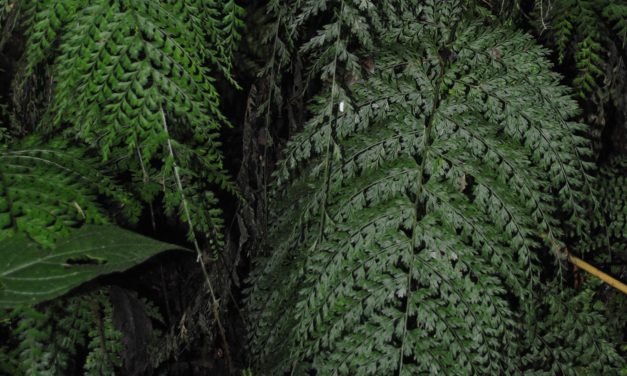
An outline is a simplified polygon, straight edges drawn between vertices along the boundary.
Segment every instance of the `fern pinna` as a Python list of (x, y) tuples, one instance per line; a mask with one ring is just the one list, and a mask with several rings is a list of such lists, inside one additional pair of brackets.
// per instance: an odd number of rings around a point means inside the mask
[(109, 223), (107, 214), (97, 202), (96, 196), (108, 197), (112, 210), (110, 214), (121, 214), (127, 220), (135, 221), (139, 210), (137, 203), (108, 177), (100, 173), (101, 166), (80, 147), (70, 146), (66, 141), (56, 140), (44, 142), (38, 137), (29, 137), (18, 142), (13, 142), (12, 148), (0, 142), (0, 242), (18, 233), (23, 233), (45, 246), (50, 247), (57, 240), (68, 235), (72, 229), (86, 223)]
[(627, 170), (627, 156), (620, 156), (611, 160), (604, 166), (600, 169), (599, 189), (601, 204), (604, 210), (607, 235), (609, 244), (602, 244), (601, 248), (605, 246), (621, 255), (627, 256), (627, 177), (625, 173)]
[[(570, 373), (613, 374), (620, 361), (612, 345), (597, 345), (599, 339), (589, 335), (565, 343), (573, 348), (550, 361), (544, 352), (552, 350), (534, 322), (533, 307), (542, 304), (539, 256), (546, 257), (548, 245), (558, 249), (567, 234), (584, 234), (585, 194), (592, 187), (585, 159), (590, 153), (584, 125), (568, 121), (578, 110), (545, 57), (547, 52), (536, 45), (530, 36), (464, 19), (459, 1), (418, 1), (388, 1), (378, 10), (371, 2), (310, 1), (289, 3), (295, 13), (332, 15), (333, 21), (319, 33), (332, 33), (306, 45), (330, 50), (325, 68), (313, 67), (328, 83), (310, 106), (310, 121), (289, 143), (276, 173), (276, 191), (271, 204), (273, 221), (265, 254), (257, 259), (248, 293), (251, 353), (262, 374), (376, 375), (453, 374), (559, 374), (565, 368)], [(355, 26), (344, 21), (347, 10), (362, 14), (361, 30), (375, 30), (374, 25), (386, 25), (374, 49), (353, 38)], [(374, 67), (359, 68), (347, 57), (362, 55), (374, 62)], [(340, 78), (348, 71), (360, 71), (364, 78), (340, 84)], [(577, 358), (574, 347), (592, 347), (592, 356)], [(603, 322), (599, 319), (589, 331), (603, 335)], [(386, 11), (404, 8), (398, 18), (387, 17)], [(355, 44), (363, 47), (351, 56), (344, 51)], [(565, 227), (557, 221), (558, 214), (569, 218)], [(564, 304), (557, 295), (550, 304)]]
[[(627, 280), (627, 156), (617, 156), (601, 166), (597, 185), (601, 204), (603, 217), (595, 220), (597, 235), (588, 246), (594, 250), (595, 262), (603, 266), (610, 272), (622, 280)], [(611, 289), (602, 290), (604, 299), (607, 303), (607, 309), (610, 313), (611, 327), (615, 330), (614, 336), (624, 343), (624, 333), (626, 333), (627, 325), (624, 319), (627, 314), (627, 299), (618, 291)]]
[[(54, 84), (51, 102), (39, 129), (49, 133), (63, 131), (66, 135), (79, 138), (97, 147), (103, 158), (117, 162), (119, 171), (132, 173), (143, 199), (151, 203), (163, 191), (165, 209), (176, 215), (184, 198), (191, 201), (194, 229), (220, 240), (222, 219), (212, 187), (233, 190), (224, 168), (217, 131), (228, 122), (219, 110), (219, 96), (213, 84), (218, 73), (230, 81), (231, 52), (239, 37), (241, 9), (231, 0), (212, 2), (194, 1), (96, 0), (84, 1), (68, 0), (64, 1), (28, 1), (21, 4), (29, 28), (22, 75), (27, 77), (43, 64), (51, 63), (50, 72)], [(183, 193), (177, 189), (173, 169), (174, 165), (183, 166), (179, 171), (183, 181)]]
[[(19, 338), (19, 345), (9, 351), (0, 347), (0, 371), (13, 375), (66, 375), (80, 369), (83, 376), (114, 375), (121, 365), (124, 348), (122, 333), (115, 329), (113, 322), (113, 307), (108, 298), (108, 287), (84, 295), (56, 301), (45, 307), (36, 308), (25, 305), (9, 312), (5, 316), (17, 322), (12, 334)], [(79, 359), (81, 352), (85, 355), (83, 365)]]
[[(617, 85), (616, 80), (621, 80), (619, 75), (624, 73), (624, 64), (608, 59), (606, 55), (615, 54), (619, 56), (624, 55), (624, 45), (627, 35), (627, 5), (626, 1), (590, 0), (561, 0), (553, 2), (534, 1), (534, 15), (536, 27), (544, 36), (549, 45), (556, 48), (560, 64), (569, 59), (573, 59), (576, 70), (576, 75), (573, 80), (573, 85), (582, 97), (603, 89), (607, 91), (606, 95), (611, 94), (612, 86)], [(606, 83), (601, 82), (601, 78), (606, 78)], [(602, 88), (609, 83), (610, 88)], [(603, 101), (607, 98), (598, 98)]]

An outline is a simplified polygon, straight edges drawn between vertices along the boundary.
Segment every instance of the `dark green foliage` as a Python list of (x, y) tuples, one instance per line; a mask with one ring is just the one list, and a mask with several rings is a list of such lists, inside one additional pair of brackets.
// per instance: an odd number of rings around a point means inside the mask
[[(79, 362), (76, 346), (82, 347), (89, 352), (84, 362), (85, 375), (114, 374), (114, 368), (120, 366), (119, 352), (121, 347), (119, 333), (112, 329), (110, 306), (105, 295), (99, 293), (71, 298), (66, 306), (61, 299), (42, 311), (25, 305), (60, 296), (69, 290), (99, 275), (132, 267), (158, 252), (176, 247), (110, 226), (92, 226), (109, 222), (115, 218), (133, 222), (137, 217), (139, 204), (102, 172), (102, 164), (87, 155), (86, 151), (60, 140), (45, 142), (35, 136), (13, 143), (10, 148), (4, 143), (0, 148), (0, 217), (2, 224), (0, 233), (0, 306), (14, 308), (8, 315), (2, 315), (4, 331), (8, 325), (16, 325), (11, 333), (20, 346), (11, 347), (10, 339), (3, 339), (0, 368), (12, 375), (52, 375), (65, 374), (75, 367), (73, 363)], [(35, 241), (26, 241), (26, 235)], [(92, 308), (96, 304), (98, 315)]]
[(92, 312), (92, 318), (95, 317), (97, 321), (89, 329), (87, 333), (89, 340), (88, 346), (89, 352), (86, 359), (84, 367), (86, 376), (116, 375), (116, 367), (122, 366), (121, 354), (123, 347), (121, 343), (122, 334), (113, 328), (112, 317), (112, 308), (106, 296), (101, 294), (96, 302), (101, 304), (95, 309), (100, 310), (102, 306), (102, 312)]
[(12, 9), (12, 1), (8, 0), (0, 0), (0, 19), (2, 22), (0, 26), (3, 26), (6, 15), (10, 13)]
[(526, 337), (522, 361), (528, 368), (524, 375), (619, 375), (619, 369), (614, 365), (625, 364), (625, 360), (618, 355), (612, 342), (614, 336), (618, 334), (614, 325), (607, 324), (603, 304), (594, 297), (598, 284), (598, 280), (593, 280), (580, 292), (567, 289), (555, 282), (545, 287), (542, 292), (543, 297), (534, 308), (541, 318), (533, 331), (533, 336)]
[[(159, 191), (163, 191), (163, 200), (167, 213), (177, 215), (184, 198), (191, 202), (194, 229), (217, 241), (221, 238), (222, 219), (212, 187), (234, 191), (225, 172), (217, 138), (220, 127), (228, 123), (219, 110), (219, 96), (206, 61), (230, 80), (230, 55), (238, 36), (240, 9), (231, 0), (212, 4), (193, 0), (159, 2), (138, 0), (120, 1), (70, 1), (31, 1), (23, 5), (29, 27), (23, 76), (27, 77), (41, 64), (51, 63), (50, 72), (55, 81), (51, 102), (40, 128), (43, 132), (62, 132), (97, 146), (103, 158), (117, 160), (119, 170), (132, 172), (137, 182), (133, 188), (149, 203), (158, 198)], [(183, 193), (176, 187), (174, 165), (180, 166), (178, 173), (183, 181)]]
[(564, 1), (558, 1), (545, 5), (536, 2), (537, 28), (546, 33), (546, 38), (556, 47), (559, 62), (563, 64), (566, 58), (573, 58), (576, 62), (577, 74), (573, 81), (574, 85), (580, 89), (580, 95), (591, 92), (598, 84), (598, 79), (604, 75), (603, 58), (603, 50), (608, 34), (602, 28), (601, 15), (611, 2), (605, 2), (581, 0), (568, 0)]
[[(38, 296), (29, 304), (57, 296), (98, 275), (131, 267), (162, 249), (164, 244), (119, 230), (110, 231), (85, 225), (118, 223), (127, 226), (147, 219), (155, 226), (156, 216), (171, 227), (184, 220), (189, 236), (202, 247), (220, 247), (223, 238), (222, 215), (215, 192), (220, 189), (236, 194), (225, 170), (218, 131), (229, 123), (219, 109), (220, 99), (216, 89), (218, 79), (236, 85), (231, 73), (233, 53), (240, 39), (242, 8), (233, 0), (216, 1), (74, 0), (16, 1), (0, 1), (0, 26), (3, 32), (0, 50), (9, 38), (18, 50), (25, 41), (24, 54), (15, 67), (9, 116), (15, 122), (0, 129), (0, 235), (3, 267), (14, 267), (19, 260), (23, 267), (3, 271), (0, 291), (5, 305), (17, 303), (14, 295)], [(111, 305), (105, 293), (81, 294), (62, 307), (63, 298), (36, 309), (17, 307), (11, 313), (11, 320), (1, 322), (3, 333), (12, 328), (12, 338), (0, 359), (10, 374), (74, 374), (79, 367), (85, 375), (118, 374), (122, 366), (120, 334), (111, 326)], [(19, 252), (26, 236), (47, 249), (41, 249), (34, 243)], [(66, 316), (76, 320), (65, 326)], [(21, 139), (30, 132), (38, 136)], [(30, 353), (28, 360), (18, 353)], [(162, 208), (154, 207), (160, 200)]]
[(170, 250), (185, 250), (184, 248), (152, 239), (114, 226), (105, 226), (86, 225), (62, 239), (57, 241), (52, 251), (44, 250), (36, 243), (23, 236), (13, 236), (0, 242), (0, 307), (9, 308), (37, 304), (60, 296), (83, 283), (102, 275), (123, 271), (145, 261), (156, 254)]
[[(601, 81), (614, 67), (608, 66), (608, 54), (623, 54), (627, 33), (627, 3), (623, 0), (558, 0), (552, 1), (530, 0), (496, 0), (487, 1), (469, 1), (480, 14), (487, 15), (482, 9), (488, 8), (496, 17), (521, 24), (524, 19), (531, 21), (540, 38), (555, 50), (559, 64), (568, 64), (575, 69), (574, 85), (582, 97), (602, 88)], [(531, 14), (524, 14), (526, 10), (531, 10)], [(622, 73), (612, 72), (617, 76)]]
[[(596, 234), (592, 243), (588, 245), (593, 252), (594, 262), (603, 266), (610, 273), (623, 281), (627, 279), (627, 158), (618, 156), (614, 158), (601, 167), (598, 182), (598, 189), (601, 207), (601, 217), (595, 220)], [(607, 304), (608, 316), (615, 331), (611, 333), (615, 340), (624, 344), (626, 339), (624, 336), (627, 329), (627, 323), (624, 318), (627, 314), (627, 299), (624, 294), (608, 287), (599, 290)]]
[[(600, 210), (597, 216), (592, 219), (595, 235), (591, 243), (586, 245), (594, 252), (594, 256), (599, 258), (599, 262), (610, 262), (612, 258), (616, 257), (620, 260), (627, 261), (627, 157), (620, 155), (602, 163), (599, 169), (596, 190), (599, 200)], [(616, 270), (615, 273), (624, 273)]]
[(5, 144), (0, 144), (0, 241), (16, 233), (24, 233), (45, 246), (51, 246), (55, 240), (68, 235), (71, 229), (79, 226), (84, 223), (104, 223), (109, 222), (107, 214), (96, 201), (96, 196), (101, 195), (109, 198), (115, 210), (131, 221), (136, 219), (139, 207), (136, 202), (118, 188), (115, 183), (99, 172), (100, 166), (94, 159), (88, 157), (83, 149), (71, 146), (67, 142), (59, 140), (44, 143), (38, 138), (32, 137), (13, 144), (10, 148)]
[[(534, 0), (495, 0), (493, 1), (474, 1), (473, 9), (478, 9), (480, 14), (485, 14), (485, 7), (492, 11), (490, 17), (525, 27), (531, 24), (530, 30), (534, 31), (538, 39), (554, 50), (556, 59), (563, 71), (567, 73), (567, 78), (574, 88), (583, 104), (587, 106), (586, 121), (602, 126), (611, 120), (611, 112), (606, 107), (611, 104), (624, 114), (625, 93), (625, 79), (627, 72), (625, 68), (627, 19), (627, 3), (623, 0), (555, 0), (548, 1)], [(596, 136), (601, 132), (592, 132)]]
[[(314, 0), (299, 2), (286, 2), (279, 0), (269, 0), (267, 9), (274, 21), (265, 31), (262, 41), (268, 46), (270, 54), (266, 65), (261, 70), (260, 74), (268, 78), (270, 87), (267, 101), (259, 106), (261, 112), (267, 114), (266, 123), (270, 121), (270, 109), (266, 107), (272, 102), (279, 107), (284, 105), (281, 87), (284, 77), (295, 72), (294, 62), (297, 58), (303, 60), (305, 80), (305, 86), (320, 78), (327, 82), (336, 78), (339, 80), (358, 81), (363, 73), (363, 59), (368, 55), (364, 52), (375, 47), (373, 42), (386, 32), (388, 24), (398, 19), (400, 15), (409, 12), (412, 6), (404, 0), (358, 1), (344, 1), (341, 7), (334, 2)], [(355, 44), (365, 48), (358, 52), (348, 47)], [(343, 67), (340, 71), (335, 69), (338, 63)], [(295, 96), (302, 96), (304, 92), (295, 92)], [(323, 25), (318, 25), (319, 19), (325, 20)], [(311, 28), (315, 34), (310, 36)]]
[(13, 29), (16, 24), (18, 14), (15, 0), (0, 0), (0, 32), (2, 33), (0, 36), (0, 50), (1, 50), (9, 38)]
[[(300, 50), (324, 57), (310, 68), (328, 82), (310, 106), (310, 118), (303, 131), (292, 137), (277, 170), (268, 243), (253, 272), (248, 300), (252, 356), (261, 374), (304, 374), (313, 369), (319, 374), (376, 375), (403, 374), (562, 374), (545, 368), (550, 343), (542, 338), (556, 316), (535, 325), (533, 313), (541, 296), (539, 255), (562, 247), (565, 234), (581, 236), (587, 233), (587, 200), (593, 189), (587, 159), (591, 154), (583, 125), (567, 120), (579, 112), (567, 89), (558, 84), (560, 77), (550, 72), (545, 50), (536, 46), (531, 37), (500, 28), (489, 28), (463, 18), (459, 2), (424, 1), (415, 6), (403, 1), (390, 1), (378, 8), (359, 7), (362, 2), (311, 1), (292, 5), (296, 20), (325, 11), (332, 19)], [(590, 348), (584, 357), (588, 369), (615, 372), (621, 361), (611, 344), (596, 345), (597, 337), (590, 335), (564, 342), (561, 362), (574, 365), (582, 345)], [(365, 14), (358, 31), (345, 16), (356, 8)], [(559, 314), (558, 304), (572, 304), (547, 296), (551, 314)], [(608, 333), (600, 319), (586, 333)], [(355, 65), (357, 55), (368, 56), (375, 66)], [(345, 72), (358, 70), (364, 79), (343, 80)], [(403, 11), (400, 18), (384, 13), (392, 4)], [(366, 30), (385, 30), (369, 40)], [(351, 41), (363, 48), (347, 53)], [(558, 215), (567, 216), (569, 225), (560, 225)], [(577, 323), (593, 321), (584, 316)]]
[[(627, 103), (625, 95), (627, 71), (625, 64), (627, 56), (626, 42), (627, 18), (627, 2), (623, 0), (573, 0), (541, 1), (535, 0), (535, 6), (533, 15), (534, 25), (542, 41), (557, 52), (559, 64), (569, 70), (569, 77), (583, 104), (589, 109), (585, 120), (597, 126), (591, 134), (597, 139), (606, 125), (610, 130), (621, 126), (613, 122), (624, 122), (626, 118), (625, 104)], [(611, 115), (615, 112), (622, 114), (618, 117)], [(595, 148), (601, 148), (598, 143)]]
[(96, 376), (115, 375), (115, 368), (121, 365), (120, 353), (124, 350), (120, 340), (122, 334), (113, 328), (112, 317), (112, 309), (106, 288), (82, 296), (57, 301), (44, 308), (23, 307), (12, 312), (10, 319), (15, 325), (11, 340), (15, 340), (20, 344), (9, 354), (3, 353), (0, 358), (3, 362), (2, 367), (13, 370), (11, 374), (16, 376), (27, 375), (64, 375), (76, 368), (82, 352), (86, 353), (83, 367), (83, 374)]
[[(189, 374), (197, 365), (217, 374), (222, 361), (233, 375), (244, 362), (255, 375), (403, 375), (426, 374), (479, 375), (616, 375), (627, 367), (624, 360), (625, 296), (582, 275), (561, 258), (565, 249), (626, 280), (627, 199), (624, 158), (609, 158), (614, 150), (591, 149), (590, 134), (601, 147), (600, 127), (590, 128), (578, 120), (619, 124), (625, 114), (625, 50), (627, 2), (622, 1), (566, 0), (268, 0), (265, 13), (248, 25), (253, 59), (235, 53), (241, 39), (243, 10), (236, 0), (0, 0), (0, 65), (14, 82), (2, 95), (0, 133), (0, 305), (13, 307), (0, 317), (0, 372), (16, 375), (114, 375), (133, 371)], [(229, 125), (217, 88), (225, 88), (233, 121), (241, 108), (235, 74), (265, 64), (246, 104), (242, 172), (258, 174), (252, 179), (238, 179), (249, 200), (234, 215), (240, 242), (223, 242), (223, 218), (216, 192), (237, 194), (226, 171), (219, 132)], [(125, 274), (116, 288), (103, 287), (95, 276), (128, 268), (170, 245), (117, 229), (113, 223), (177, 239), (183, 226), (198, 255), (210, 298), (189, 265)], [(239, 318), (229, 297), (244, 244), (257, 246), (245, 302), (248, 316)], [(242, 321), (249, 331), (246, 359), (231, 368), (229, 350), (237, 355)], [(226, 256), (211, 266), (202, 262), (209, 248)], [(527, 28), (553, 52), (540, 48), (532, 36), (511, 30), (511, 26)], [(161, 299), (154, 304), (137, 293), (145, 289)], [(597, 169), (592, 162), (598, 155), (610, 161)], [(551, 72), (553, 59), (566, 78)], [(237, 157), (238, 149), (229, 144), (229, 156)], [(266, 185), (272, 169), (275, 185)], [(136, 293), (125, 289), (137, 282)]]
[(627, 157), (624, 156), (613, 159), (605, 166), (601, 168), (598, 186), (601, 206), (605, 219), (601, 223), (606, 225), (605, 231), (601, 233), (607, 236), (609, 244), (602, 244), (610, 247), (609, 249), (627, 258)]

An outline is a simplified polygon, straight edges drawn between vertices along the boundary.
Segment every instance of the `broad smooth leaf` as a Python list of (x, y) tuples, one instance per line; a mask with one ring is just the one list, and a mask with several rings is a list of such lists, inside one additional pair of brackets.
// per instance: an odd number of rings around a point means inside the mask
[(123, 271), (141, 263), (161, 252), (169, 250), (177, 250), (190, 251), (182, 247), (162, 242), (113, 226), (102, 226), (90, 225), (82, 228), (66, 239), (60, 241), (53, 250), (44, 250), (36, 243), (22, 235), (12, 237), (0, 243), (0, 307), (9, 308), (24, 304), (34, 304), (57, 297), (82, 284), (104, 274)]

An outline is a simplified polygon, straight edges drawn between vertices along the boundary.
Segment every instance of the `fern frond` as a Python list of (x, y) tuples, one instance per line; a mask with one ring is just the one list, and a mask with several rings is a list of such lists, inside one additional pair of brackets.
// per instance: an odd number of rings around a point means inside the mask
[(0, 145), (0, 240), (6, 238), (15, 232), (25, 233), (42, 244), (49, 246), (57, 239), (68, 234), (71, 229), (85, 223), (105, 223), (109, 221), (107, 215), (97, 202), (96, 197), (99, 194), (110, 198), (127, 219), (136, 220), (139, 209), (135, 201), (122, 191), (109, 179), (99, 172), (98, 163), (86, 156), (84, 151), (59, 140), (43, 143), (37, 137), (30, 137), (9, 148), (5, 145)]
[[(627, 174), (627, 158), (618, 156), (603, 164), (600, 168), (597, 189), (602, 210), (599, 218), (593, 218), (596, 235), (586, 246), (592, 250), (591, 255), (595, 263), (602, 265), (607, 272), (621, 280), (625, 280), (627, 276)], [(624, 333), (627, 325), (624, 319), (627, 309), (627, 301), (621, 292), (608, 288), (603, 289), (597, 288), (606, 303), (606, 314), (611, 327), (616, 329), (612, 335), (618, 341), (624, 341)]]
[(621, 40), (624, 46), (627, 41), (627, 4), (622, 3), (618, 2), (608, 2), (603, 11), (603, 16), (609, 20), (613, 25), (613, 29)]
[(95, 293), (90, 296), (92, 323), (87, 334), (89, 338), (88, 348), (89, 352), (86, 358), (84, 368), (86, 376), (114, 376), (117, 374), (116, 369), (122, 365), (122, 361), (121, 354), (124, 348), (122, 341), (122, 334), (114, 328), (113, 323), (112, 305), (104, 291), (101, 291)]
[[(534, 21), (537, 28), (548, 42), (550, 46), (556, 47), (559, 56), (558, 60), (561, 65), (568, 59), (573, 59), (577, 72), (573, 80), (573, 84), (582, 98), (587, 98), (590, 94), (602, 91), (601, 81), (606, 75), (607, 69), (605, 55), (609, 49), (612, 39), (605, 27), (602, 14), (606, 12), (604, 8), (609, 7), (612, 2), (608, 1), (574, 0), (560, 0), (556, 1), (546, 2), (535, 1)], [(619, 7), (611, 7), (607, 14), (618, 15)]]
[(52, 375), (49, 365), (51, 358), (51, 354), (46, 348), (46, 341), (50, 336), (50, 328), (49, 324), (50, 316), (33, 308), (27, 307), (19, 311), (20, 319), (15, 331), (19, 338), (20, 343), (19, 348), (19, 359), (21, 362), (20, 369), (26, 375)]
[[(55, 81), (50, 109), (40, 128), (45, 132), (63, 131), (99, 148), (103, 159), (124, 160), (125, 171), (133, 171), (134, 179), (145, 182), (147, 190), (140, 195), (151, 202), (161, 190), (164, 194), (164, 206), (169, 210), (180, 206), (172, 171), (173, 157), (164, 151), (167, 140), (175, 145), (176, 163), (187, 168), (181, 172), (188, 188), (194, 191), (189, 197), (200, 196), (206, 189), (216, 189), (216, 184), (235, 191), (224, 170), (218, 135), (219, 128), (229, 123), (219, 110), (220, 101), (208, 63), (230, 80), (231, 55), (235, 44), (239, 38), (242, 10), (235, 2), (226, 0), (210, 4), (196, 0), (172, 1), (117, 0), (113, 1), (90, 0), (86, 1), (39, 1), (30, 3), (32, 9), (28, 41), (24, 60), (29, 70), (50, 60)], [(199, 232), (210, 226), (212, 234), (220, 231), (220, 215), (212, 192), (210, 200), (194, 202), (199, 214), (193, 222), (200, 223)], [(173, 127), (168, 135), (163, 130), (162, 110)]]
[[(354, 46), (361, 46), (360, 52), (365, 53), (375, 46), (373, 42), (384, 32), (391, 31), (388, 26), (399, 21), (400, 15), (409, 11), (412, 6), (405, 1), (393, 0), (372, 1), (372, 0), (338, 2), (326, 0), (311, 0), (288, 2), (273, 0), (268, 3), (267, 10), (276, 20), (272, 25), (270, 32), (264, 36), (263, 40), (273, 51), (271, 60), (262, 73), (265, 73), (278, 62), (279, 70), (281, 65), (287, 65), (289, 57), (298, 53), (305, 58), (308, 81), (319, 78), (330, 80), (335, 67), (336, 56), (342, 67), (338, 75), (352, 75), (356, 78), (361, 77), (363, 69), (361, 63), (363, 56), (356, 54)], [(307, 27), (326, 15), (325, 24), (315, 28), (316, 35), (312, 36), (307, 33)], [(341, 43), (336, 43), (340, 29), (342, 34)]]
[(225, 56), (231, 57), (238, 43), (241, 39), (240, 31), (244, 26), (242, 19), (245, 13), (243, 8), (237, 4), (234, 0), (228, 0), (224, 5), (224, 15), (221, 23), (220, 24), (222, 32), (222, 38), (220, 38), (223, 44), (225, 52)]
[(607, 324), (608, 320), (604, 316), (603, 304), (595, 299), (595, 289), (591, 282), (586, 283), (586, 288), (579, 292), (562, 288), (558, 282), (551, 283), (544, 290), (536, 308), (542, 315), (533, 329), (530, 336), (525, 339), (527, 349), (523, 353), (522, 362), (525, 366), (524, 375), (604, 375), (619, 374), (619, 368), (625, 366), (625, 360), (620, 357), (611, 341), (613, 328)]
[(115, 375), (115, 367), (120, 367), (122, 350), (121, 333), (112, 326), (112, 306), (108, 296), (109, 289), (102, 289), (89, 294), (56, 301), (45, 307), (36, 308), (24, 306), (11, 311), (8, 319), (16, 321), (16, 329), (10, 333), (18, 340), (17, 352), (17, 375), (55, 375), (68, 374), (81, 365), (79, 353), (86, 353), (84, 368), (86, 375)]
[(75, 10), (78, 3), (76, 0), (64, 1), (57, 1), (46, 0), (42, 1), (28, 1), (23, 4), (26, 22), (29, 26), (29, 30), (27, 48), (25, 52), (24, 75), (29, 76), (32, 74), (35, 67), (50, 58), (54, 50), (54, 42), (58, 38), (63, 26), (67, 23), (72, 14)]
[(601, 168), (598, 186), (601, 206), (605, 217), (601, 223), (606, 228), (601, 230), (603, 235), (606, 235), (609, 239), (609, 244), (602, 244), (609, 247), (609, 251), (614, 253), (627, 255), (627, 157), (616, 157)]
[[(532, 307), (534, 287), (538, 285), (540, 239), (546, 237), (559, 246), (566, 236), (556, 216), (566, 212), (578, 233), (585, 233), (586, 191), (592, 182), (584, 159), (591, 154), (583, 125), (567, 120), (579, 111), (545, 57), (546, 51), (536, 46), (529, 36), (460, 19), (462, 9), (457, 2), (424, 1), (390, 24), (376, 46), (374, 71), (364, 80), (341, 88), (329, 83), (311, 105), (311, 117), (304, 130), (292, 138), (276, 171), (277, 191), (271, 204), (273, 222), (265, 255), (257, 260), (248, 294), (252, 353), (261, 373), (380, 375), (433, 373), (474, 374), (514, 374), (524, 369), (516, 336)], [(325, 47), (336, 26), (325, 27), (309, 46), (331, 51), (345, 46), (336, 44)], [(306, 19), (324, 10), (322, 1), (311, 1), (298, 19)], [(321, 78), (336, 72), (338, 66), (320, 65)]]

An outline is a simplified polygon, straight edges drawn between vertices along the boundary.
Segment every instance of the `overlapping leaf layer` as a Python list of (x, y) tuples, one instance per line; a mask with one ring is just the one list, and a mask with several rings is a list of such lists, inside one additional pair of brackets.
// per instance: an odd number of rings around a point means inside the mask
[[(221, 215), (214, 192), (216, 187), (234, 191), (224, 169), (218, 134), (219, 127), (229, 124), (218, 108), (220, 100), (214, 82), (219, 73), (231, 82), (231, 52), (239, 37), (241, 9), (233, 0), (210, 2), (194, 1), (97, 0), (71, 1), (30, 1), (22, 4), (23, 12), (28, 18), (28, 40), (24, 58), (24, 78), (46, 63), (51, 63), (49, 70), (54, 82), (50, 105), (40, 127), (47, 132), (64, 131), (66, 135), (79, 138), (97, 147), (104, 160), (115, 160), (120, 171), (131, 172), (143, 200), (153, 202), (163, 191), (163, 202), (168, 214), (176, 214), (185, 198), (190, 201), (192, 219), (196, 230), (206, 233), (214, 240), (221, 238)], [(183, 182), (183, 189), (177, 189), (173, 165), (183, 166), (177, 171)]]

